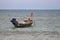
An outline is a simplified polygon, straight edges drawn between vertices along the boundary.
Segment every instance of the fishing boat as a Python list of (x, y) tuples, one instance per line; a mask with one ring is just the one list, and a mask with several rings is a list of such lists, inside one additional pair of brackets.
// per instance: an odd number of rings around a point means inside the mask
[(33, 13), (31, 13), (30, 17), (19, 23), (16, 19), (17, 18), (12, 18), (11, 23), (12, 21), (12, 23), (15, 27), (19, 28), (23, 27), (21, 28), (25, 27), (29, 27), (33, 24), (33, 20), (32, 17)]

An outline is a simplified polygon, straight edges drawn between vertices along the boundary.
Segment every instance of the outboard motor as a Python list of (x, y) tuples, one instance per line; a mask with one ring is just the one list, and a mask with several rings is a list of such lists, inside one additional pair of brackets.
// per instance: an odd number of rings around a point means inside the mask
[(14, 26), (17, 26), (18, 22), (17, 23), (16, 18), (12, 18), (12, 20), (11, 21)]

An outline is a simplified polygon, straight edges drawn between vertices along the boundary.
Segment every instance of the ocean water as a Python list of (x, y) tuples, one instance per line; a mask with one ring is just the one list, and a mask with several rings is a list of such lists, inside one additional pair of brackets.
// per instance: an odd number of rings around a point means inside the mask
[[(60, 31), (60, 10), (0, 10), (0, 33), (3, 32), (18, 32), (19, 34), (20, 31), (25, 32), (34, 32), (47, 31), (55, 31), (60, 32), (59, 29)], [(28, 17), (29, 17), (29, 16), (32, 11), (33, 13), (33, 19), (34, 21), (32, 27), (20, 28), (15, 28), (14, 25), (9, 21), (13, 18), (16, 18), (18, 22), (22, 21), (23, 20)]]

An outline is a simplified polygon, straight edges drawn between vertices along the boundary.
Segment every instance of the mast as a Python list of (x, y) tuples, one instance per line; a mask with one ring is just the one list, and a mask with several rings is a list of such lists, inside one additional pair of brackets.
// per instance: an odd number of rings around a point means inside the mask
[(31, 12), (30, 17), (31, 21), (33, 18), (33, 12)]

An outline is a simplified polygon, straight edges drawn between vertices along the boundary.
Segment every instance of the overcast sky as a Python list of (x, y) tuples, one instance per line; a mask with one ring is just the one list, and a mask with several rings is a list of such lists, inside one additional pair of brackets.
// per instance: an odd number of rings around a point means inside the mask
[(0, 0), (0, 9), (60, 9), (60, 0)]

